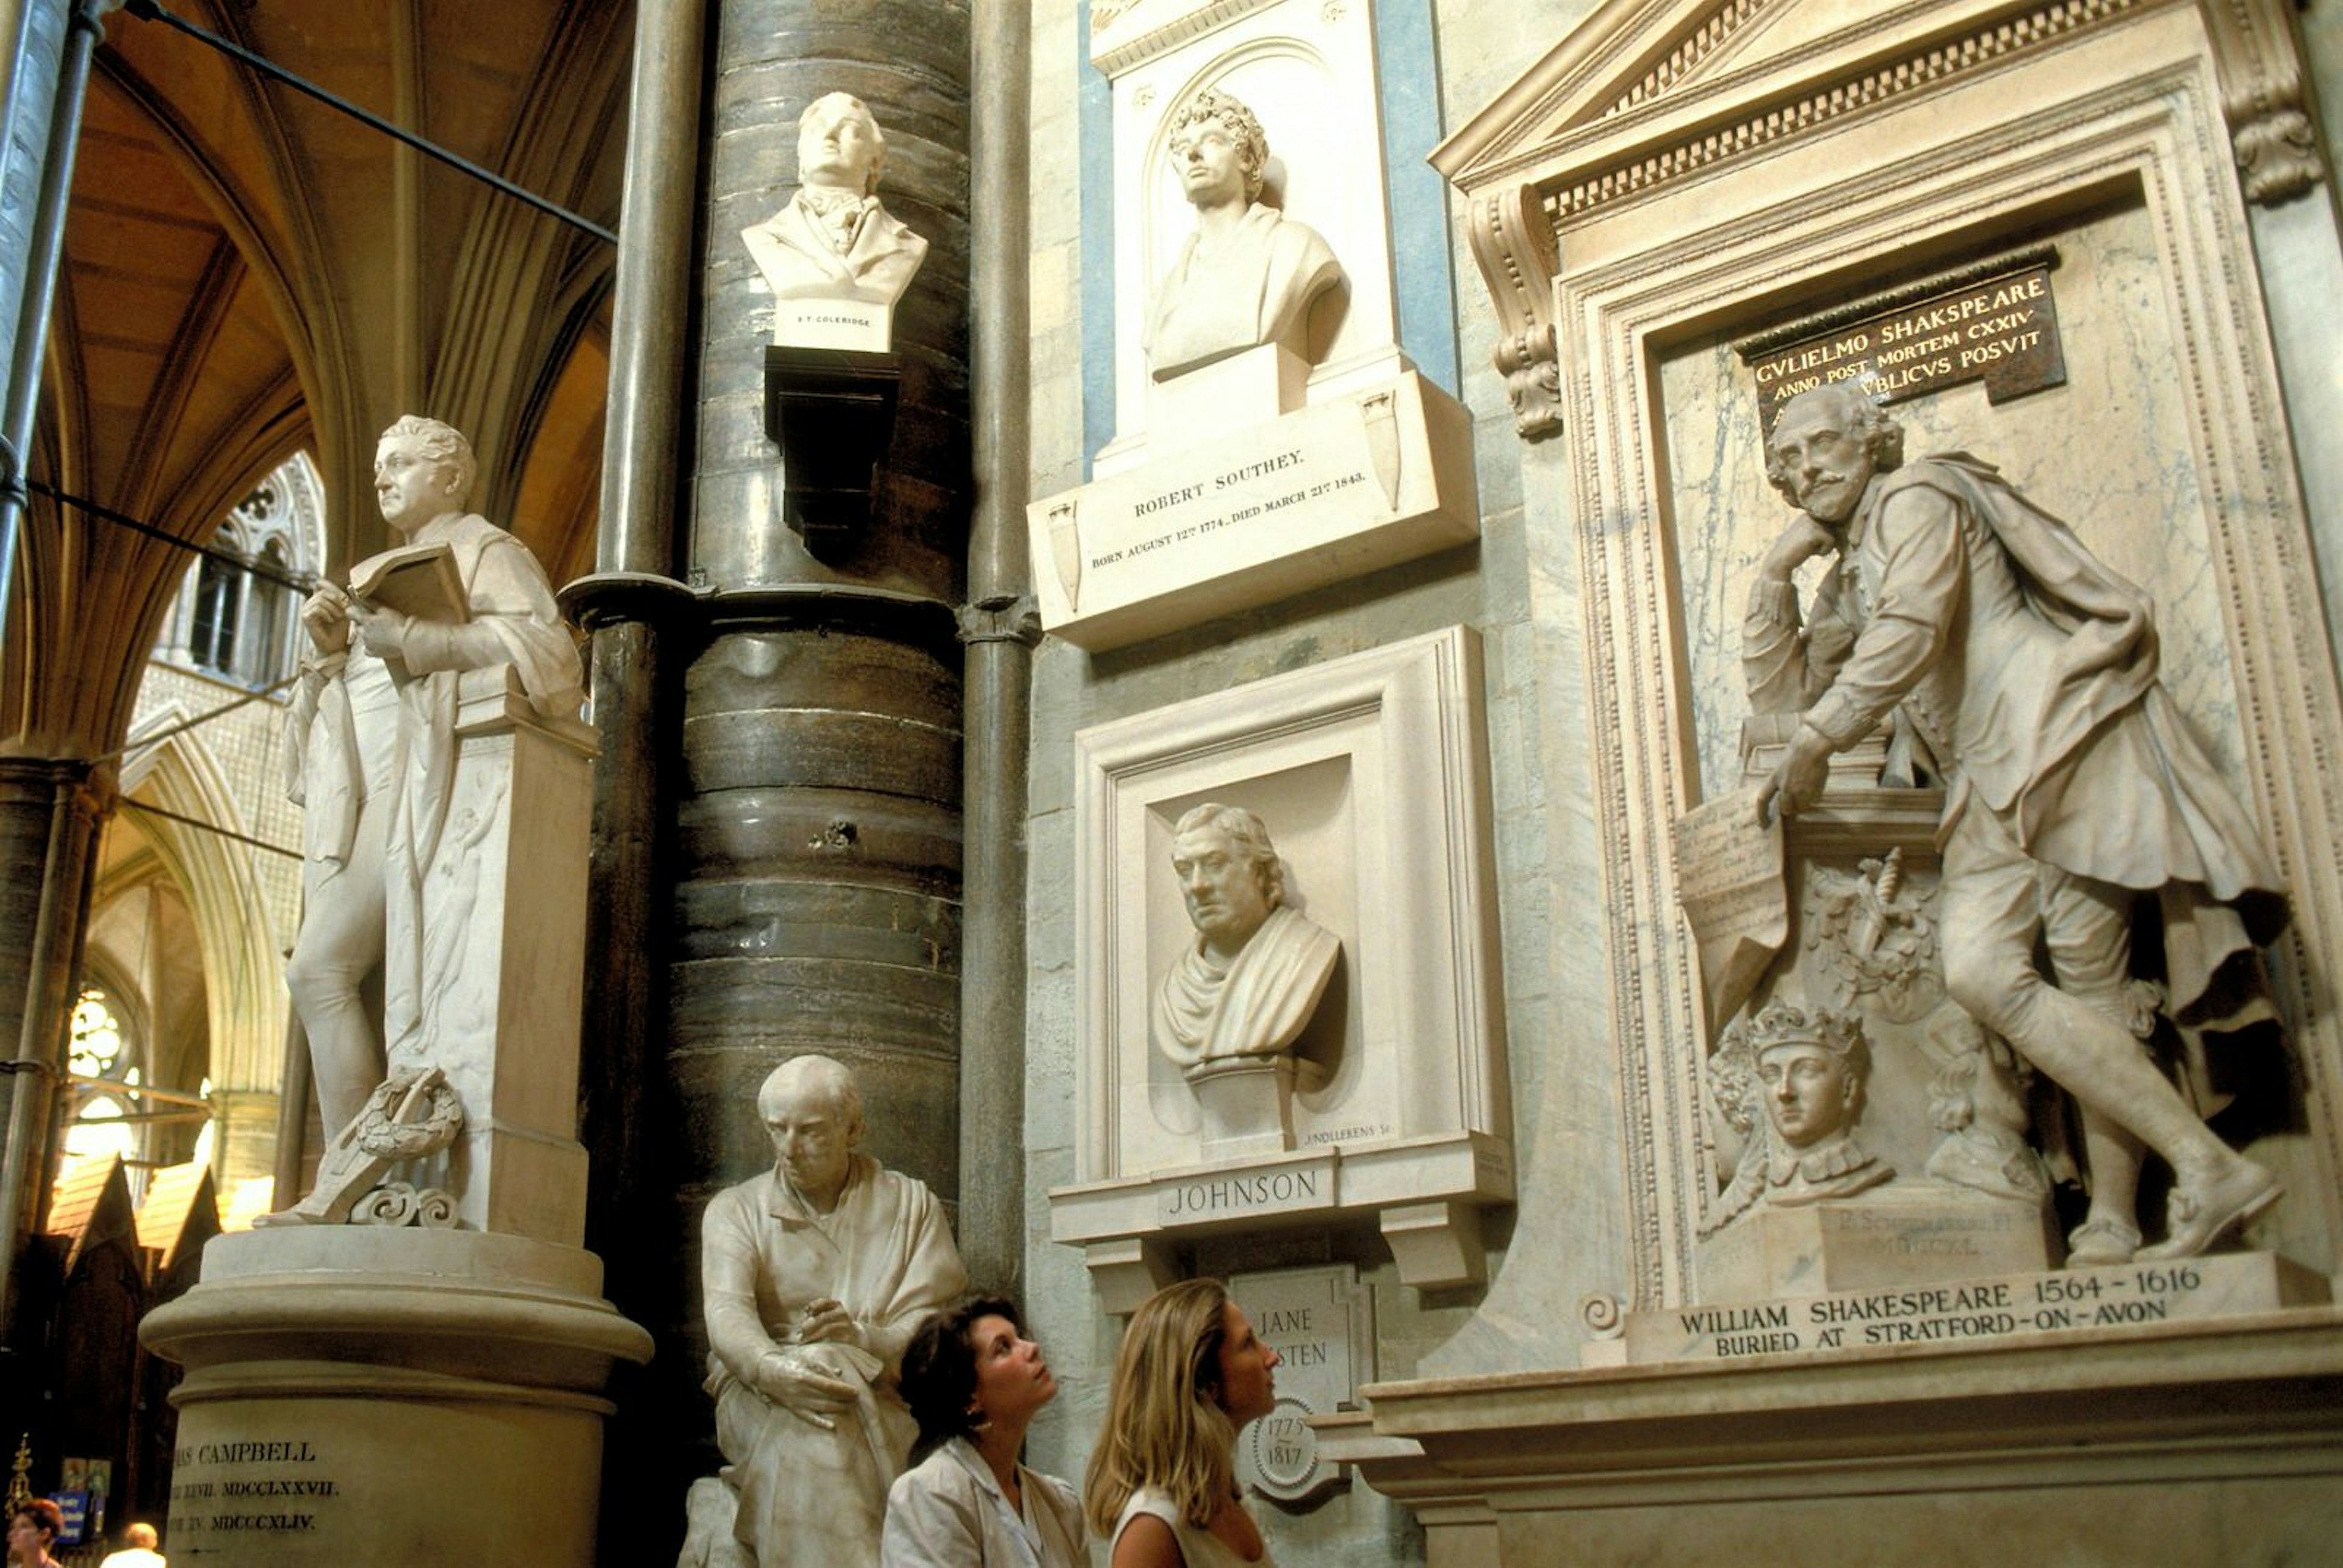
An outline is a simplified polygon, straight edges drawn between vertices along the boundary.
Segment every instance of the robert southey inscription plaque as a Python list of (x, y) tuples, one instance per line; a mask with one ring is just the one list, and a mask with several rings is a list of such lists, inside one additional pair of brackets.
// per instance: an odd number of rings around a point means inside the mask
[(1776, 411), (1790, 398), (1825, 384), (1859, 379), (1876, 402), (1889, 405), (1981, 378), (1990, 403), (2064, 384), (2066, 375), (2051, 280), (2055, 251), (2014, 257), (1982, 276), (1958, 275), (1883, 295), (1735, 345), (1752, 370), (1763, 429), (1771, 433)]

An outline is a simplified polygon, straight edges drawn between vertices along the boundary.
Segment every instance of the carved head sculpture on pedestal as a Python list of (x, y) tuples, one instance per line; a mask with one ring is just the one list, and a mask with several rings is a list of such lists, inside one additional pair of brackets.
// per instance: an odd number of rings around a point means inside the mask
[(1807, 1012), (1777, 999), (1730, 1027), (1710, 1069), (1711, 1092), (1726, 1121), (1745, 1132), (1755, 1131), (1762, 1113), (1763, 1135), (1745, 1151), (1711, 1216), (1707, 1230), (1718, 1229), (1758, 1203), (1792, 1206), (1853, 1195), (1891, 1179), (1895, 1171), (1863, 1148), (1855, 1137), (1870, 1059), (1859, 1018), (1818, 1008)]

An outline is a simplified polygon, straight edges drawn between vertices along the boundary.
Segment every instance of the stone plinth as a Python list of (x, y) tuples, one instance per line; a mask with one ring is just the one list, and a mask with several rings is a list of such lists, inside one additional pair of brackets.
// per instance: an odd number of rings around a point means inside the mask
[(1106, 649), (1473, 540), (1480, 530), (1467, 411), (1413, 370), (1368, 387), (1190, 445), (1161, 430), (1151, 439), (1150, 460), (1028, 508), (1033, 575), (1045, 628), (1086, 648)]
[(2264, 1313), (2288, 1307), (2328, 1304), (2331, 1295), (2327, 1279), (2272, 1252), (2251, 1252), (2158, 1263), (1968, 1277), (1933, 1283), (1886, 1274), (1868, 1287), (1627, 1313), (1622, 1342), (1595, 1342), (1586, 1349), (1587, 1364), (1613, 1364), (1612, 1346), (1624, 1344), (1624, 1360), (1633, 1362), (1745, 1357), (1797, 1352), (1842, 1352), (1867, 1348), (2075, 1336), (2109, 1328)]
[(616, 1362), (649, 1360), (651, 1338), (600, 1300), (601, 1263), (588, 1252), (517, 1236), (356, 1227), (302, 1227), (220, 1236), (206, 1248), (202, 1284), (145, 1320), (144, 1344), (188, 1369), (172, 1399), (180, 1412), (168, 1534), (173, 1560), (286, 1565), (445, 1562), (581, 1563), (592, 1561), (607, 1381)]
[(417, 1045), (391, 1052), (389, 1067), (438, 1066), (461, 1101), (466, 1125), (453, 1150), (399, 1171), (404, 1179), (443, 1185), (458, 1195), (458, 1221), (463, 1227), (575, 1247), (583, 1238), (586, 1155), (575, 1136), (588, 835), (595, 736), (580, 722), (536, 715), (508, 665), (465, 674), (455, 724), (458, 751), (445, 828), (423, 884), (423, 1026)]
[(1052, 1241), (1081, 1247), (1107, 1312), (1126, 1314), (1155, 1290), (1177, 1279), (1170, 1247), (1177, 1238), (1373, 1221), (1393, 1250), (1403, 1284), (1426, 1289), (1480, 1283), (1486, 1276), (1480, 1211), (1510, 1202), (1515, 1193), (1509, 1146), (1486, 1133), (1465, 1132), (1371, 1145), (1331, 1145), (1210, 1165), (1152, 1171), (1135, 1178), (1051, 1189)]
[(1999, 1199), (1956, 1185), (1898, 1181), (1852, 1200), (1793, 1206), (1760, 1206), (1700, 1242), (1695, 1255), (1704, 1301), (1735, 1301), (1802, 1295), (2047, 1270), (2053, 1263), (2049, 1219), (2040, 1203)]
[(2320, 1562), (2333, 1554), (2334, 1521), (2343, 1513), (2343, 1315), (2321, 1308), (2253, 1316), (2016, 1339), (1993, 1345), (1903, 1344), (1848, 1353), (1470, 1376), (1366, 1385), (1367, 1414), (1313, 1418), (1322, 1457), (1355, 1464), (1362, 1481), (1408, 1505), (1426, 1527), (1426, 1559), (1444, 1568), (1526, 1568), (1664, 1563), (1682, 1568), (1863, 1562), (1950, 1567), (2010, 1560), (2084, 1564)]

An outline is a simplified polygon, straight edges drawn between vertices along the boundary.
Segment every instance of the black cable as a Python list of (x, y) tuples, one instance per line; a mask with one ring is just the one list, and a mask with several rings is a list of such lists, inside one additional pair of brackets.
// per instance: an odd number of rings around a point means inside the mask
[(120, 802), (123, 807), (138, 813), (160, 818), (182, 825), (206, 830), (262, 850), (297, 859), (304, 859), (302, 851), (279, 846), (213, 823), (171, 811), (130, 797), (124, 797)]
[(156, 526), (29, 477), (23, 482), (25, 489), (179, 549), (198, 554), (231, 568), (246, 572), (307, 596), (324, 580), (313, 574), (291, 572), (252, 560), (212, 546), (194, 542)]
[(614, 246), (618, 242), (616, 234), (459, 156), (440, 147), (297, 75), (253, 51), (173, 15), (155, 0), (126, 0), (125, 11), (143, 20), (159, 21), (450, 166)]

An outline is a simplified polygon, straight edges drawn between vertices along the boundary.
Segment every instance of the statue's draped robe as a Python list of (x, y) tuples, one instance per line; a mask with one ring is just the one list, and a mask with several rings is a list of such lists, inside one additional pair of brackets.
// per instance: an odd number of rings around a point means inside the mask
[(1340, 952), (1340, 939), (1290, 908), (1280, 906), (1224, 967), (1199, 939), (1192, 940), (1158, 989), (1153, 1011), (1153, 1037), (1158, 1049), (1182, 1070), (1215, 1060), (1274, 1053), (1289, 1047), (1310, 1020), (1333, 973)]
[(847, 248), (842, 253), (799, 193), (770, 218), (740, 231), (742, 240), (777, 298), (842, 298), (891, 306), (905, 293), (927, 254), (928, 242), (890, 214), (877, 199), (867, 197)]
[(1208, 245), (1201, 233), (1191, 233), (1154, 295), (1142, 345), (1158, 380), (1261, 344), (1280, 343), (1307, 358), (1304, 335), (1308, 308), (1320, 294), (1342, 282), (1342, 269), (1329, 246), (1313, 229), (1255, 201), (1229, 234)]
[[(828, 1216), (813, 1213), (778, 1174), (769, 1171), (719, 1193), (705, 1212), (701, 1247), (706, 1319), (711, 1345), (709, 1389), (716, 1396), (719, 1441), (740, 1501), (735, 1534), (755, 1550), (759, 1568), (855, 1568), (878, 1562), (887, 1490), (901, 1469), (916, 1428), (894, 1385), (901, 1352), (921, 1320), (965, 1289), (965, 1275), (938, 1201), (924, 1185), (856, 1154), (837, 1205)], [(753, 1384), (759, 1362), (771, 1352), (794, 1348), (791, 1334), (809, 1303), (825, 1298), (840, 1301), (863, 1336), (860, 1352), (839, 1344), (813, 1347), (827, 1374), (863, 1385), (855, 1408), (835, 1412), (835, 1430), (826, 1430), (767, 1399)]]
[[(2063, 522), (2032, 505), (1989, 465), (1955, 452), (1919, 460), (1874, 478), (1851, 521), (1837, 566), (1824, 581), (1805, 627), (1790, 586), (1754, 583), (1743, 636), (1752, 704), (1761, 711), (1805, 711), (1805, 721), (1842, 749), (1894, 710), (1925, 746), (1948, 781), (1939, 845), (1971, 810), (1995, 812), (2029, 857), (2060, 869), (2156, 898), (2160, 908), (2166, 986), (2173, 1016), (2189, 1036), (2233, 1030), (2271, 1016), (2256, 949), (2275, 938), (2288, 918), (2281, 884), (2246, 812), (2186, 727), (2157, 676), (2157, 648), (2149, 597), (2097, 561)], [(2213, 1098), (2197, 1061), (2200, 1101)]]

